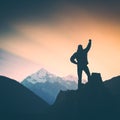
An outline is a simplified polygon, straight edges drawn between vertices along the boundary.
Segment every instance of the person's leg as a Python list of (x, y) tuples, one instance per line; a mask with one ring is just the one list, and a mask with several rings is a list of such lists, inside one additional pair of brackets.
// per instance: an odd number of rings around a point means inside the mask
[(87, 75), (88, 79), (89, 82), (90, 76), (90, 72), (88, 66), (87, 65), (83, 67), (85, 68), (83, 69)]
[(78, 89), (80, 89), (82, 81), (82, 68), (78, 66), (77, 70), (78, 78)]

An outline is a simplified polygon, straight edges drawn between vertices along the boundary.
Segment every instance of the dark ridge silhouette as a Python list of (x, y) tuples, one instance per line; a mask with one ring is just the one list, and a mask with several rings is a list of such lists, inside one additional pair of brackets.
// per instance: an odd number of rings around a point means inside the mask
[(18, 120), (24, 116), (30, 116), (35, 114), (35, 115), (44, 113), (45, 111), (49, 106), (46, 102), (41, 99), (32, 92), (19, 83), (12, 79), (2, 76), (0, 76), (0, 120), (2, 116), (4, 120), (9, 118), (9, 120), (16, 118), (16, 120)]
[(91, 45), (91, 39), (89, 39), (89, 42), (86, 48), (84, 50), (82, 46), (83, 45), (78, 45), (78, 48), (76, 52), (71, 56), (70, 61), (75, 64), (77, 65), (77, 69), (78, 79), (78, 89), (82, 88), (81, 87), (82, 81), (82, 71), (84, 71), (87, 75), (89, 81), (90, 76), (90, 72), (88, 66), (87, 67), (88, 63), (88, 59), (87, 56), (89, 49), (90, 51)]
[(111, 79), (104, 82), (104, 86), (105, 84), (106, 88), (108, 88), (108, 90), (113, 94), (111, 95), (116, 96), (116, 100), (118, 105), (118, 109), (120, 112), (120, 76), (116, 76), (118, 77), (115, 77)]
[(120, 95), (120, 76), (115, 76), (117, 77), (114, 77), (111, 79), (104, 82), (104, 85), (109, 89), (112, 94), (116, 95)]
[(51, 109), (55, 115), (56, 116), (52, 116), (54, 120), (55, 119), (66, 120), (66, 119), (73, 120), (106, 120), (106, 119), (110, 120), (114, 119), (118, 117), (118, 107), (117, 105), (115, 96), (112, 95), (106, 87), (105, 87), (103, 82), (99, 73), (93, 73), (90, 78), (90, 82), (89, 82), (85, 85), (82, 86), (81, 89), (77, 90), (78, 91), (72, 90), (66, 91), (62, 91), (59, 93), (57, 98), (54, 104)]
[(1, 76), (0, 77), (0, 119), (7, 120), (109, 120), (120, 119), (120, 100), (118, 94), (115, 94), (111, 93), (110, 89), (113, 90), (109, 87), (108, 86), (113, 83), (110, 82), (113, 82), (118, 83), (120, 79), (120, 77), (117, 77), (109, 81), (103, 82), (102, 81), (101, 75), (98, 73), (93, 73), (90, 77), (90, 81), (86, 84), (81, 86), (80, 89), (76, 90), (60, 91), (55, 102), (52, 106), (50, 106), (43, 101), (43, 100), (39, 98), (26, 88), (19, 83), (14, 80)]

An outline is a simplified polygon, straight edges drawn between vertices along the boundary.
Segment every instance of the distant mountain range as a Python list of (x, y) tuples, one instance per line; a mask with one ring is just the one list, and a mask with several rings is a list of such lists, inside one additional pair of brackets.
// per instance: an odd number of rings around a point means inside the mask
[[(62, 89), (62, 91), (71, 90), (76, 90), (77, 88), (77, 78), (73, 76), (69, 75), (65, 77), (60, 77), (53, 74), (47, 71), (47, 70), (43, 68), (41, 69), (35, 73), (31, 75), (26, 78), (21, 82), (22, 84), (33, 92), (41, 98), (51, 105), (54, 103), (58, 94)], [(106, 80), (104, 83), (105, 86), (114, 94), (118, 94), (118, 93), (120, 94), (119, 90), (120, 82), (120, 76), (116, 77), (115, 77), (109, 80)]]
[(57, 96), (61, 89), (62, 90), (64, 91), (69, 90), (76, 90), (77, 88), (77, 83), (75, 82), (77, 78), (73, 76), (70, 75), (62, 78), (62, 77), (57, 76), (53, 74), (52, 74), (43, 68), (41, 69), (37, 72), (31, 75), (24, 79), (21, 83), (32, 91), (37, 95), (43, 99), (48, 103), (51, 104), (53, 104)]
[[(35, 73), (31, 75), (24, 79), (21, 83), (22, 84), (33, 92), (41, 98), (51, 105), (54, 103), (58, 94), (62, 89), (62, 91), (71, 90), (76, 90), (77, 88), (77, 78), (71, 75), (69, 75), (65, 77), (60, 77), (53, 74), (47, 71), (47, 70), (43, 68), (41, 69)], [(119, 90), (120, 82), (119, 83), (120, 76), (116, 77), (115, 77), (109, 80), (106, 80), (104, 83), (105, 86), (112, 92), (114, 93), (112, 94), (118, 94), (118, 93), (120, 94)]]

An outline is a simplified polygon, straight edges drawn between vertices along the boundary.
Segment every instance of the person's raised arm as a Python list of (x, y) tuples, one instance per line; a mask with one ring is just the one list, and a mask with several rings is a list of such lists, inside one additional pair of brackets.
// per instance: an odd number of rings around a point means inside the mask
[(90, 50), (91, 46), (91, 41), (93, 40), (89, 39), (89, 42), (87, 46), (84, 50), (87, 52)]
[(77, 64), (76, 57), (76, 53), (75, 53), (70, 57), (70, 61), (75, 64)]

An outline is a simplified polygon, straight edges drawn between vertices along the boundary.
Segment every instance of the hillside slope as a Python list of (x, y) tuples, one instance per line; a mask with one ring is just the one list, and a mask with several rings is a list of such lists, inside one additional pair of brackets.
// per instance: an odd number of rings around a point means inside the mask
[(38, 113), (42, 112), (46, 109), (47, 109), (49, 105), (44, 101), (37, 96), (32, 92), (22, 85), (14, 80), (11, 79), (3, 76), (0, 76), (0, 113), (22, 113), (20, 114), (25, 113)]

